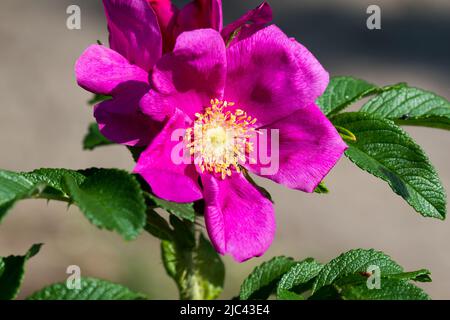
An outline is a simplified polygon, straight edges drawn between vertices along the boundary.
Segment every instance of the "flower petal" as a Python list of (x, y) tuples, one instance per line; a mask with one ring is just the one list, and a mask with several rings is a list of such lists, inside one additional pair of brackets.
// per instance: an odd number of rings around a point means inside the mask
[(126, 82), (115, 88), (113, 95), (113, 99), (104, 101), (95, 106), (94, 115), (99, 125), (99, 129), (104, 136), (110, 140), (120, 144), (131, 146), (147, 146), (160, 130), (162, 126), (160, 123), (154, 121), (149, 117), (141, 113), (139, 109), (139, 102), (142, 96), (148, 91), (149, 87), (147, 84), (140, 82)]
[(153, 90), (151, 90), (143, 96), (140, 102), (140, 108), (144, 114), (145, 114), (156, 121), (163, 121), (174, 112), (176, 106), (185, 105), (188, 107), (199, 103), (195, 95), (184, 95), (184, 98), (181, 103), (178, 102), (179, 96), (175, 94), (176, 95), (167, 95), (161, 94)]
[[(334, 127), (331, 123), (315, 104), (311, 104), (284, 118), (262, 128), (268, 131), (261, 130), (262, 134), (258, 136), (259, 141), (257, 149), (259, 154), (256, 165), (245, 166), (254, 173), (266, 177), (290, 188), (312, 193), (318, 185), (338, 161), (347, 147)], [(272, 142), (269, 131), (273, 129), (279, 130), (279, 146)], [(261, 156), (271, 155), (270, 164), (261, 161)], [(268, 148), (262, 147), (261, 139), (266, 139)]]
[(253, 117), (258, 119), (258, 125), (265, 125), (284, 117), (316, 100), (325, 88), (328, 81), (328, 74), (310, 52), (295, 41), (291, 40), (277, 27), (272, 25), (257, 32), (250, 37), (238, 42), (227, 49), (228, 72), (225, 93), (226, 100), (235, 102), (237, 107), (246, 111)]
[(274, 237), (276, 226), (273, 205), (267, 198), (263, 197), (259, 191), (247, 181), (245, 177), (241, 174), (234, 173), (231, 177), (228, 177), (223, 180), (217, 178), (209, 174), (202, 175), (202, 181), (204, 189), (205, 209), (205, 220), (208, 233), (213, 244), (217, 251), (222, 254), (231, 254), (235, 260), (242, 262), (253, 257), (261, 256), (270, 246)]
[(303, 68), (305, 73), (305, 78), (309, 80), (308, 84), (309, 84), (310, 95), (312, 96), (314, 101), (324, 93), (329, 83), (329, 74), (320, 63), (308, 49), (301, 44), (294, 38), (290, 38), (293, 45), (293, 51), (295, 55), (297, 60), (297, 64)]
[(194, 118), (195, 113), (207, 106), (212, 98), (222, 98), (226, 73), (226, 60), (225, 45), (219, 33), (211, 29), (203, 29), (183, 33), (178, 37), (174, 52), (163, 56), (155, 67), (153, 72), (152, 81), (155, 92), (142, 101), (141, 106), (143, 112), (152, 116), (158, 113), (155, 109), (173, 112), (174, 108), (178, 108), (185, 112), (189, 117)]
[(182, 147), (178, 151), (176, 147), (184, 145), (176, 138), (183, 137), (183, 132), (191, 123), (190, 119), (180, 110), (176, 109), (175, 113), (158, 136), (155, 138), (151, 144), (141, 155), (133, 172), (140, 174), (147, 182), (157, 196), (169, 201), (180, 202), (190, 202), (198, 200), (202, 198), (202, 193), (198, 181), (199, 176), (194, 165), (190, 164), (177, 163), (179, 159), (174, 159), (181, 156)]
[(171, 0), (148, 0), (157, 17), (158, 21), (161, 31), (163, 39), (163, 44), (164, 52), (169, 52), (173, 49), (175, 42), (174, 26), (175, 26), (179, 10), (176, 6), (172, 4)]
[(155, 63), (162, 56), (162, 39), (156, 15), (146, 0), (103, 0), (110, 36), (110, 44), (111, 48), (127, 58), (129, 62), (138, 66), (147, 71), (150, 71)]
[[(264, 2), (256, 8), (250, 11), (243, 16), (239, 19), (232, 23), (226, 26), (221, 32), (225, 42), (231, 45), (254, 34), (254, 33), (263, 28), (272, 21), (273, 17), (272, 10), (270, 6), (267, 2)], [(237, 31), (238, 32), (234, 39), (230, 42), (232, 34)]]
[(148, 83), (148, 73), (136, 66), (132, 65), (122, 56), (118, 53), (104, 46), (98, 45), (92, 45), (86, 49), (76, 63), (75, 70), (78, 84), (85, 89), (94, 93), (106, 95), (110, 95), (115, 88), (122, 83), (129, 81)]
[(194, 0), (187, 4), (180, 12), (177, 19), (177, 23), (175, 33), (178, 35), (186, 31), (209, 28), (214, 29), (220, 32), (223, 26), (222, 0)]

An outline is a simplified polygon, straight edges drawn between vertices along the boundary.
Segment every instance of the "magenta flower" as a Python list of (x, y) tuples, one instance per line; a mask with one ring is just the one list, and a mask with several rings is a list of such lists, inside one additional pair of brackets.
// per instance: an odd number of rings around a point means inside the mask
[[(239, 262), (263, 254), (271, 244), (275, 231), (275, 221), (272, 203), (267, 199), (246, 179), (234, 160), (213, 162), (217, 153), (225, 155), (228, 147), (224, 133), (231, 127), (237, 135), (260, 129), (279, 129), (279, 170), (268, 178), (293, 189), (312, 192), (340, 158), (346, 146), (333, 126), (313, 102), (324, 92), (328, 82), (328, 74), (308, 50), (274, 26), (259, 30), (226, 49), (222, 36), (216, 31), (207, 29), (185, 32), (178, 37), (173, 53), (166, 55), (156, 64), (152, 76), (152, 90), (141, 101), (142, 111), (152, 117), (159, 120), (169, 114), (170, 118), (162, 131), (139, 159), (135, 171), (143, 176), (157, 196), (171, 201), (186, 202), (204, 199), (206, 204), (205, 215), (206, 227), (216, 250), (222, 254), (229, 253)], [(172, 152), (179, 141), (172, 141), (171, 136), (175, 129), (184, 128), (193, 131), (197, 126), (203, 130), (203, 138), (209, 141), (202, 150), (201, 161), (197, 166), (193, 164), (173, 164)], [(244, 169), (260, 175), (261, 165), (244, 165)], [(242, 122), (242, 114), (246, 121)]]
[[(188, 202), (204, 199), (206, 228), (216, 250), (222, 254), (231, 254), (237, 262), (261, 255), (269, 248), (275, 233), (275, 219), (273, 205), (245, 176), (246, 171), (265, 177), (293, 189), (312, 192), (341, 157), (346, 146), (333, 126), (316, 105), (315, 101), (324, 91), (328, 83), (328, 74), (310, 52), (295, 40), (289, 38), (275, 26), (265, 26), (271, 19), (271, 8), (265, 3), (224, 30), (202, 29), (182, 33), (178, 36), (173, 51), (161, 57), (161, 37), (156, 27), (155, 17), (143, 1), (105, 1), (111, 38), (111, 50), (102, 46), (91, 46), (78, 61), (76, 68), (78, 81), (81, 86), (93, 92), (113, 95), (113, 99), (95, 106), (95, 114), (103, 134), (114, 141), (130, 145), (149, 145), (141, 155), (135, 169), (149, 184), (156, 195), (169, 201)], [(260, 147), (249, 142), (249, 137), (265, 130), (279, 130), (279, 144), (278, 171), (268, 174), (264, 173), (262, 159), (250, 159), (249, 152)], [(183, 128), (183, 136), (196, 161), (191, 163), (174, 163), (173, 153), (181, 142), (172, 135)], [(243, 141), (243, 148), (235, 148), (234, 141)]]

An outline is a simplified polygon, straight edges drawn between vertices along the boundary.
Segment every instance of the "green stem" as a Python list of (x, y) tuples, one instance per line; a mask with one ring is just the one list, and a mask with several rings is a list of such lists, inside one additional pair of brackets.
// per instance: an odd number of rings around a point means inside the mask
[(183, 248), (181, 252), (182, 252), (186, 266), (186, 275), (187, 285), (185, 289), (180, 291), (180, 300), (198, 300), (202, 299), (201, 289), (199, 290), (195, 275), (195, 270), (193, 252), (197, 245), (197, 232), (195, 228), (195, 223), (190, 223), (186, 222), (188, 230), (194, 235), (194, 239), (195, 243), (192, 248)]

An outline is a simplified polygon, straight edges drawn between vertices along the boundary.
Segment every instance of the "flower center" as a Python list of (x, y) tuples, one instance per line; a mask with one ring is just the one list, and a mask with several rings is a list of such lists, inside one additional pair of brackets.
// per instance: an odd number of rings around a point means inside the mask
[(206, 108), (203, 114), (197, 113), (193, 127), (187, 129), (185, 139), (186, 144), (202, 172), (209, 172), (219, 175), (223, 179), (232, 175), (233, 171), (240, 172), (239, 163), (245, 162), (247, 154), (253, 151), (253, 143), (249, 141), (256, 131), (254, 125), (257, 120), (253, 118), (241, 109), (237, 109), (233, 111), (227, 111), (226, 109), (235, 105), (235, 103), (214, 99), (210, 101), (211, 106)]

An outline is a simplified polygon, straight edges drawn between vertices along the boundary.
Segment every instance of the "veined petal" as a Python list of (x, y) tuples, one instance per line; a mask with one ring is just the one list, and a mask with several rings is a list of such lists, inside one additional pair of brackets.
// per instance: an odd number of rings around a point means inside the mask
[(182, 140), (185, 129), (190, 126), (191, 120), (180, 110), (176, 109), (175, 113), (169, 120), (164, 128), (145, 151), (141, 155), (133, 172), (140, 174), (147, 182), (157, 196), (169, 201), (180, 202), (190, 202), (198, 200), (202, 198), (202, 192), (200, 188), (198, 180), (199, 176), (197, 172), (194, 164), (185, 164), (181, 162), (183, 148), (176, 148), (183, 145)]
[(304, 70), (305, 78), (309, 80), (308, 85), (309, 90), (314, 102), (319, 97), (324, 93), (328, 85), (329, 81), (329, 74), (320, 63), (308, 49), (301, 44), (294, 38), (290, 38), (293, 45), (292, 50), (297, 60), (297, 64)]
[[(335, 128), (318, 107), (313, 103), (284, 118), (261, 128), (262, 134), (258, 136), (258, 146), (254, 149), (258, 151), (257, 164), (245, 166), (254, 173), (265, 177), (290, 188), (312, 193), (317, 186), (335, 165), (343, 154), (347, 147)], [(279, 145), (273, 144), (270, 130), (277, 130), (279, 137)], [(262, 163), (261, 156), (265, 157), (270, 154), (270, 163)], [(263, 147), (261, 141), (266, 141), (267, 149)]]
[(113, 98), (102, 102), (95, 106), (94, 115), (98, 123), (101, 133), (108, 139), (117, 143), (132, 146), (147, 146), (150, 142), (162, 128), (162, 124), (153, 120), (146, 115), (142, 114), (139, 109), (139, 102), (141, 98), (150, 88), (147, 84), (140, 82), (126, 82), (118, 86), (114, 91)]
[(205, 220), (208, 233), (211, 240), (214, 246), (219, 253), (232, 255), (235, 260), (242, 262), (253, 257), (261, 256), (269, 247), (273, 240), (276, 228), (273, 204), (259, 192), (254, 186), (250, 184), (242, 174), (235, 174), (222, 180), (210, 174), (206, 174), (202, 175), (202, 181), (204, 189), (205, 209)]
[(89, 46), (77, 61), (75, 67), (75, 71), (78, 84), (85, 89), (94, 93), (106, 95), (111, 95), (114, 89), (121, 84), (130, 81), (148, 83), (148, 73), (135, 65), (131, 65), (125, 58), (118, 53), (104, 46), (98, 45)]
[(258, 125), (263, 126), (282, 118), (315, 101), (325, 88), (328, 81), (328, 74), (310, 52), (295, 41), (291, 40), (277, 27), (272, 25), (261, 30), (249, 37), (238, 42), (227, 49), (228, 74), (225, 92), (224, 96), (226, 100), (235, 102), (237, 107), (246, 111), (250, 115), (258, 119)]
[(103, 0), (110, 36), (110, 44), (111, 48), (127, 58), (130, 63), (138, 66), (147, 71), (150, 71), (155, 63), (162, 56), (162, 38), (156, 15), (146, 0)]
[(223, 95), (226, 72), (226, 60), (225, 45), (219, 33), (211, 29), (203, 29), (183, 33), (178, 37), (174, 52), (163, 56), (155, 67), (152, 78), (152, 82), (155, 93), (143, 100), (141, 106), (143, 112), (151, 116), (155, 115), (155, 102), (160, 103), (162, 108), (170, 113), (176, 108), (182, 109), (193, 120), (196, 112), (202, 111), (203, 107), (208, 106), (211, 99), (216, 98), (220, 99)]
[[(272, 10), (270, 6), (267, 2), (264, 2), (256, 8), (251, 10), (239, 19), (225, 27), (221, 32), (225, 42), (229, 45), (232, 45), (238, 41), (247, 38), (252, 35), (259, 30), (263, 28), (272, 21), (273, 17)], [(230, 39), (235, 32), (237, 32), (234, 39)]]

